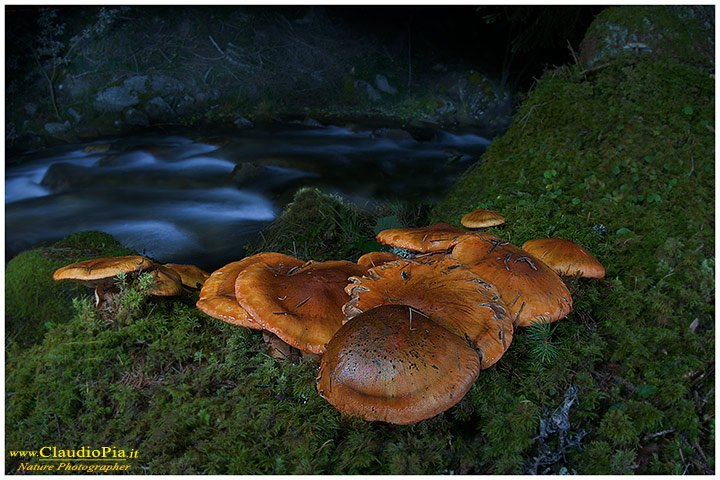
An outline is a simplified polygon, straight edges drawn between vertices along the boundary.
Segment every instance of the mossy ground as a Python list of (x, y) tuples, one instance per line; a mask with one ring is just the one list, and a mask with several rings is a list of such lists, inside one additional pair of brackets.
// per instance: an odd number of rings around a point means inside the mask
[[(434, 211), (434, 219), (457, 223), (462, 213), (483, 206), (504, 212), (508, 225), (495, 231), (518, 245), (531, 238), (556, 237), (571, 239), (587, 247), (608, 268), (605, 281), (571, 281), (575, 302), (574, 312), (559, 324), (554, 338), (561, 343), (561, 358), (549, 367), (542, 367), (534, 377), (516, 369), (517, 363), (527, 359), (517, 343), (510, 349), (519, 355), (499, 362), (497, 372), (509, 394), (508, 411), (522, 407), (523, 396), (539, 409), (553, 404), (546, 390), (563, 391), (571, 382), (580, 386), (579, 403), (571, 417), (574, 427), (591, 432), (585, 439), (585, 452), (573, 452), (567, 459), (579, 473), (708, 473), (714, 469), (714, 120), (713, 78), (706, 72), (675, 63), (629, 57), (616, 59), (611, 65), (586, 75), (580, 67), (560, 69), (545, 76), (535, 87), (507, 134), (493, 143), (479, 164), (466, 174), (454, 190)], [(505, 452), (502, 463), (511, 470), (519, 468), (521, 455), (513, 460)], [(517, 454), (529, 451), (517, 444)]]
[(64, 240), (47, 247), (26, 251), (9, 261), (5, 270), (5, 299), (6, 343), (14, 342), (22, 346), (27, 346), (39, 341), (47, 330), (54, 328), (58, 323), (68, 320), (72, 315), (72, 300), (80, 291), (88, 289), (69, 282), (54, 282), (51, 274), (57, 269), (70, 263), (100, 256), (117, 256), (133, 254), (132, 250), (128, 249), (120, 244), (110, 235), (99, 232), (82, 232), (71, 235)]
[[(317, 395), (314, 388), (315, 365), (280, 363), (265, 355), (260, 334), (211, 319), (195, 309), (192, 294), (178, 299), (146, 299), (135, 307), (131, 322), (109, 325), (96, 317), (87, 302), (76, 302), (73, 316), (48, 332), (42, 342), (25, 350), (11, 344), (6, 361), (6, 449), (30, 449), (49, 444), (66, 447), (111, 444), (141, 452), (132, 473), (347, 474), (524, 473), (540, 450), (537, 439), (540, 422), (562, 404), (565, 388), (577, 384), (579, 399), (570, 413), (571, 433), (587, 432), (583, 451), (568, 449), (566, 457), (550, 467), (554, 473), (564, 467), (582, 473), (708, 473), (714, 471), (714, 241), (713, 80), (707, 73), (678, 64), (624, 59), (585, 75), (576, 67), (549, 73), (536, 85), (506, 135), (494, 142), (479, 165), (467, 173), (447, 199), (434, 210), (433, 219), (457, 223), (463, 212), (483, 205), (506, 215), (508, 225), (492, 230), (518, 244), (532, 238), (555, 236), (575, 240), (589, 249), (608, 267), (606, 281), (568, 280), (575, 299), (574, 311), (553, 333), (559, 356), (549, 364), (536, 361), (530, 337), (519, 330), (508, 353), (495, 367), (483, 372), (467, 396), (448, 412), (413, 426), (376, 425), (341, 415)], [(347, 232), (337, 224), (349, 214), (339, 202), (319, 217), (338, 228), (324, 238), (370, 238), (378, 218), (351, 217)], [(291, 234), (279, 227), (269, 242), (289, 253), (308, 237), (308, 225), (285, 219), (298, 230)], [(363, 248), (342, 246), (331, 257), (356, 256)], [(53, 269), (46, 264), (33, 273), (38, 282)], [(322, 255), (309, 241), (300, 253)], [(12, 473), (19, 461), (9, 458), (5, 468)]]

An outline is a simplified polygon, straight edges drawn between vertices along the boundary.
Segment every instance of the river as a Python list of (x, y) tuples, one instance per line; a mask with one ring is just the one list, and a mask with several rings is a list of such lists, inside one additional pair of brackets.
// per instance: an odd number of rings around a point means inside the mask
[(467, 167), (477, 160), (491, 142), (478, 134), (435, 131), (418, 141), (400, 130), (377, 130), (332, 126), (311, 128), (293, 125), (273, 128), (255, 128), (214, 135), (175, 135), (152, 133), (49, 148), (8, 159), (5, 181), (6, 260), (24, 250), (59, 239), (79, 230), (98, 230), (110, 233), (124, 244), (161, 262), (192, 263), (212, 269), (244, 256), (243, 246), (255, 239), (259, 231), (276, 217), (298, 188), (312, 185), (368, 209), (379, 202), (436, 200), (444, 194)]

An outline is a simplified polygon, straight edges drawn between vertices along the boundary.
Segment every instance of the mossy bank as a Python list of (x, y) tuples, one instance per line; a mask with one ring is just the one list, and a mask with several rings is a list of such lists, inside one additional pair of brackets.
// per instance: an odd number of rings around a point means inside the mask
[(571, 239), (589, 248), (608, 269), (606, 281), (574, 283), (575, 311), (559, 325), (554, 340), (563, 344), (561, 359), (534, 378), (516, 374), (503, 380), (514, 393), (508, 411), (524, 407), (525, 398), (541, 408), (548, 405), (542, 389), (560, 390), (573, 383), (579, 386), (579, 402), (571, 417), (574, 424), (590, 433), (584, 438), (584, 449), (567, 456), (578, 473), (711, 473), (714, 468), (714, 176), (714, 79), (709, 69), (668, 56), (631, 52), (616, 55), (598, 68), (578, 65), (549, 72), (535, 87), (506, 134), (493, 143), (480, 162), (466, 174), (447, 198), (434, 211), (434, 219), (457, 223), (462, 213), (480, 206), (503, 211), (508, 221), (499, 233), (519, 245), (532, 238), (557, 237)]
[[(495, 141), (478, 165), (469, 170), (450, 195), (433, 210), (431, 218), (457, 224), (462, 213), (480, 206), (502, 211), (508, 224), (491, 230), (519, 245), (527, 239), (553, 236), (571, 239), (587, 247), (608, 269), (605, 281), (568, 280), (575, 300), (574, 310), (546, 339), (557, 351), (551, 358), (536, 355), (539, 335), (518, 331), (507, 354), (494, 367), (483, 372), (469, 393), (456, 407), (428, 421), (401, 427), (360, 421), (340, 414), (314, 392), (315, 365), (276, 362), (264, 353), (261, 335), (209, 318), (195, 308), (192, 294), (171, 301), (135, 295), (130, 322), (108, 323), (94, 313), (87, 296), (64, 311), (38, 344), (25, 349), (10, 338), (6, 351), (6, 449), (35, 449), (43, 446), (113, 445), (141, 453), (131, 473), (303, 474), (582, 473), (705, 474), (714, 472), (714, 80), (706, 68), (673, 58), (630, 52), (610, 58), (602, 67), (578, 65), (549, 72), (535, 85), (506, 135)], [(332, 255), (354, 256), (371, 247), (372, 228), (391, 221), (422, 221), (386, 212), (378, 218), (350, 214), (335, 198), (315, 209), (305, 199), (297, 202), (296, 210), (318, 210), (330, 233), (316, 245), (306, 241), (313, 227), (283, 216), (266, 242), (284, 252), (323, 256), (316, 248), (337, 248)], [(27, 272), (30, 262), (18, 256), (7, 270), (6, 295), (19, 303), (36, 293), (9, 292), (18, 272)], [(55, 263), (38, 263), (32, 277), (44, 289)], [(15, 472), (20, 459), (7, 458), (6, 470)], [(346, 239), (354, 246), (338, 248), (333, 238)], [(569, 424), (552, 422), (565, 410)], [(6, 305), (8, 316), (21, 307)], [(283, 223), (296, 230), (284, 235)]]

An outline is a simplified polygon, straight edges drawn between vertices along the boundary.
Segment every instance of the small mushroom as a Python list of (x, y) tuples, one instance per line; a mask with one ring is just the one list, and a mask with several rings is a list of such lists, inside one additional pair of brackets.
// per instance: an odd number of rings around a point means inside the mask
[(423, 253), (444, 251), (455, 245), (459, 238), (468, 233), (468, 232), (460, 228), (444, 223), (437, 223), (429, 226), (417, 228), (407, 228), (389, 229), (379, 232), (376, 236), (377, 241), (383, 244), (404, 249)]
[(148, 272), (154, 277), (154, 284), (148, 291), (149, 294), (155, 296), (175, 296), (180, 294), (183, 292), (181, 276), (174, 270), (162, 265), (156, 265)]
[(317, 383), (318, 393), (342, 413), (360, 416), (369, 421), (380, 421), (395, 424), (412, 424), (432, 417), (456, 405), (471, 388), (480, 371), (480, 360), (477, 353), (464, 338), (456, 335), (408, 305), (382, 305), (361, 314), (344, 324), (330, 341), (321, 361)]
[(461, 224), (466, 227), (474, 229), (483, 228), (501, 225), (505, 223), (504, 217), (499, 213), (492, 210), (482, 209), (477, 209), (464, 215), (461, 219)]
[(560, 275), (571, 276), (578, 274), (582, 277), (600, 279), (605, 277), (605, 268), (588, 250), (573, 241), (555, 238), (529, 240), (523, 244), (522, 249), (537, 257)]
[(89, 286), (95, 286), (107, 283), (107, 279), (112, 279), (121, 274), (137, 272), (150, 269), (155, 264), (144, 256), (122, 256), (120, 257), (114, 257), (98, 258), (74, 263), (58, 269), (53, 273), (53, 279), (57, 281), (62, 280), (71, 280), (79, 282)]
[(488, 240), (477, 237), (467, 237), (453, 249), (451, 256), (457, 261), (465, 265), (484, 280), (495, 286), (503, 299), (516, 326), (528, 326), (539, 321), (549, 322), (559, 320), (567, 316), (572, 311), (572, 300), (570, 292), (560, 277), (549, 267), (529, 253), (508, 242)]
[(238, 303), (235, 294), (235, 283), (239, 273), (249, 266), (260, 263), (282, 269), (288, 269), (303, 265), (303, 261), (287, 255), (271, 252), (267, 252), (250, 256), (238, 261), (230, 263), (213, 272), (204, 283), (200, 293), (200, 297), (196, 304), (199, 309), (208, 315), (234, 325), (255, 329), (262, 329)]
[(340, 327), (345, 319), (341, 308), (349, 298), (344, 289), (348, 282), (348, 277), (365, 273), (366, 269), (352, 262), (342, 261), (314, 262), (310, 261), (304, 265), (287, 270), (273, 269), (262, 263), (249, 266), (238, 274), (235, 285), (235, 295), (238, 303), (258, 326), (273, 333), (290, 345), (307, 353), (322, 354), (325, 349), (325, 345)]
[(513, 332), (512, 320), (503, 301), (495, 287), (466, 267), (447, 258), (439, 260), (419, 262), (411, 260), (402, 260), (389, 263), (370, 269), (364, 277), (352, 277), (346, 289), (351, 298), (342, 308), (346, 316), (351, 318), (380, 305), (395, 304), (407, 305), (429, 316), (437, 323), (463, 338), (468, 338), (482, 353), (482, 369), (488, 368), (499, 360), (512, 342)]
[(163, 266), (176, 272), (180, 276), (183, 287), (189, 290), (198, 290), (202, 288), (202, 286), (209, 276), (209, 274), (195, 265), (191, 265), (168, 263), (163, 265)]
[(68, 280), (74, 281), (95, 289), (96, 307), (101, 308), (107, 296), (115, 292), (114, 281), (120, 274), (132, 274), (151, 269), (155, 266), (151, 260), (142, 256), (133, 255), (131, 256), (109, 257), (99, 258), (77, 262), (57, 269), (52, 276), (55, 281)]

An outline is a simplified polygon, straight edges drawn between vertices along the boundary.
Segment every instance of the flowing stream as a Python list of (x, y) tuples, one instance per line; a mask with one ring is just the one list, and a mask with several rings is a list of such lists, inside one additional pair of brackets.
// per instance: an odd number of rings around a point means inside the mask
[(256, 238), (259, 231), (275, 218), (299, 187), (314, 186), (364, 207), (390, 201), (425, 201), (439, 199), (470, 164), (478, 159), (490, 143), (488, 139), (472, 133), (459, 134), (437, 131), (420, 142), (401, 131), (387, 130), (383, 132), (335, 127), (312, 128), (288, 126), (274, 129), (250, 129), (209, 136), (140, 135), (50, 148), (10, 159), (6, 165), (5, 188), (6, 256), (8, 260), (19, 252), (81, 230), (98, 230), (110, 233), (126, 245), (163, 262), (192, 263), (212, 269), (244, 256), (243, 246)]

